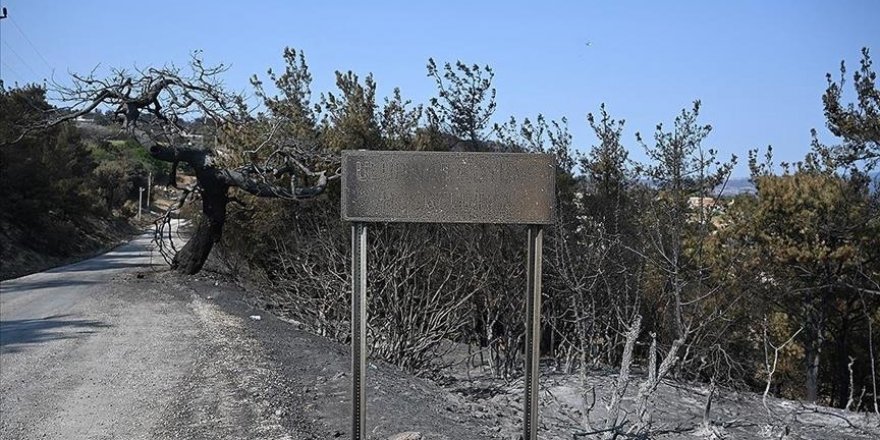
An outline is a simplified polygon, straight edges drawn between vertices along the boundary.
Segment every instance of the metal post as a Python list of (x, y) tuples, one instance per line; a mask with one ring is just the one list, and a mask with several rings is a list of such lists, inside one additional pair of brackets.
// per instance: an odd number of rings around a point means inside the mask
[(151, 195), (152, 177), (152, 173), (151, 170), (148, 174), (147, 196), (147, 209), (148, 213), (152, 211), (150, 211), (151, 201)]
[(366, 273), (367, 259), (366, 252), (367, 224), (355, 222), (352, 226), (352, 270), (353, 274), (352, 287), (352, 317), (351, 321), (352, 343), (352, 440), (362, 440), (366, 438), (365, 427), (365, 384), (366, 350)]
[(141, 218), (141, 214), (143, 203), (142, 204), (143, 198), (143, 194), (144, 188), (140, 186), (139, 191), (139, 197), (138, 210), (137, 219), (140, 220)]
[(526, 324), (526, 363), (524, 413), (524, 440), (537, 440), (538, 412), (538, 384), (540, 349), (540, 330), (542, 255), (543, 227), (539, 225), (530, 225), (528, 229), (527, 283)]

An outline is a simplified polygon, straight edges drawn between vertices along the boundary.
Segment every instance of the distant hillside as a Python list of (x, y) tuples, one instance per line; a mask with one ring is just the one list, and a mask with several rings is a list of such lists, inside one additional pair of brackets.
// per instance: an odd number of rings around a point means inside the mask
[(750, 178), (745, 177), (741, 178), (731, 178), (723, 188), (717, 188), (716, 191), (723, 190), (721, 195), (730, 196), (746, 193), (755, 193), (756, 191), (754, 186), (750, 180)]
[[(745, 177), (741, 178), (731, 178), (724, 188), (722, 194), (726, 196), (732, 196), (745, 193), (755, 193), (756, 191), (754, 186), (750, 180), (750, 178)], [(876, 191), (880, 190), (880, 172), (876, 172), (870, 175), (873, 183), (872, 191)], [(720, 187), (715, 190), (722, 190)]]

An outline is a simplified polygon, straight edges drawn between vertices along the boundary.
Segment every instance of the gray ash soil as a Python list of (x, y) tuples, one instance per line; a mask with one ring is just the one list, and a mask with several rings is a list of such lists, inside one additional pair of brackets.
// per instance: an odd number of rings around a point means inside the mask
[[(298, 433), (296, 438), (325, 439), (350, 437), (350, 352), (348, 347), (307, 332), (249, 303), (248, 297), (241, 288), (214, 275), (203, 275), (179, 281), (202, 299), (210, 302), (229, 315), (237, 317), (242, 327), (228, 329), (242, 332), (236, 337), (248, 339), (259, 346), (250, 353), (237, 353), (252, 358), (259, 358), (263, 368), (269, 371), (264, 377), (267, 414), (278, 415), (278, 421), (286, 431)], [(420, 432), (424, 439), (448, 439), (452, 440), (510, 438), (498, 436), (499, 426), (493, 421), (481, 417), (465, 399), (427, 380), (414, 377), (391, 365), (370, 360), (367, 374), (367, 429), (370, 438), (385, 439), (397, 433), (408, 431)], [(251, 319), (252, 314), (260, 316), (259, 320)]]
[[(244, 370), (231, 368), (227, 380), (254, 383), (251, 387), (266, 401), (262, 414), (254, 414), (254, 418), (275, 420), (292, 438), (315, 439), (350, 438), (350, 348), (300, 329), (298, 325), (275, 317), (264, 309), (260, 301), (232, 282), (216, 274), (204, 274), (194, 278), (175, 278), (201, 300), (211, 304), (237, 324), (220, 325), (230, 341), (232, 365), (244, 366)], [(508, 382), (474, 371), (445, 378), (442, 385), (416, 377), (381, 361), (370, 360), (367, 376), (367, 425), (370, 439), (386, 439), (398, 432), (419, 431), (425, 439), (520, 439), (522, 418), (522, 380)], [(714, 400), (709, 428), (701, 424), (707, 390), (699, 384), (677, 384), (670, 382), (662, 386), (653, 400), (656, 407), (654, 421), (659, 432), (650, 438), (667, 439), (769, 439), (863, 439), (880, 438), (880, 428), (875, 421), (842, 410), (804, 405), (791, 401), (772, 399), (768, 403), (774, 414), (781, 416), (779, 421), (769, 423), (760, 395), (722, 390)], [(614, 376), (607, 373), (590, 374), (588, 385), (595, 397), (593, 408), (588, 411), (583, 401), (582, 387), (576, 375), (555, 373), (545, 367), (541, 374), (539, 439), (571, 439), (573, 434), (588, 431), (585, 425), (602, 426), (605, 400)], [(639, 378), (637, 374), (624, 399), (624, 411), (631, 411)], [(194, 426), (192, 417), (180, 421)], [(230, 397), (236, 399), (249, 398), (246, 394)], [(256, 375), (247, 371), (263, 371)]]

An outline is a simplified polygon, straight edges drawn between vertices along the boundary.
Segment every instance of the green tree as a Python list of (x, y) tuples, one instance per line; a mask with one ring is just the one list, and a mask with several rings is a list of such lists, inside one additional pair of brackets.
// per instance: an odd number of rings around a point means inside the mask
[(419, 127), (419, 123), (423, 113), (423, 105), (417, 105), (413, 106), (411, 101), (402, 99), (400, 88), (395, 88), (392, 97), (386, 97), (384, 105), (380, 115), (380, 126), (385, 146), (391, 150), (410, 150), (416, 147), (416, 138)]
[(107, 161), (101, 163), (95, 168), (94, 173), (97, 185), (103, 196), (107, 211), (110, 212), (122, 205), (126, 197), (133, 187), (128, 179), (128, 174), (123, 162), (119, 161)]
[(345, 149), (382, 149), (382, 139), (377, 115), (376, 92), (376, 83), (371, 74), (366, 76), (362, 84), (356, 74), (350, 71), (344, 73), (336, 71), (336, 86), (339, 91), (338, 95), (330, 92), (322, 96), (322, 107), (324, 111), (321, 127), (321, 140), (323, 145), (334, 151), (339, 151)]
[(459, 140), (464, 140), (470, 150), (478, 150), (484, 138), (484, 132), (496, 108), (496, 91), (492, 86), (494, 72), (489, 66), (469, 65), (457, 60), (454, 66), (447, 62), (441, 71), (433, 59), (429, 59), (427, 64), (428, 76), (434, 79), (438, 90), (438, 96), (431, 99), (431, 104), (428, 108), (428, 116), (439, 125), (443, 125), (449, 134)]
[(873, 69), (868, 47), (864, 47), (859, 68), (851, 77), (856, 94), (856, 103), (842, 103), (846, 77), (846, 64), (841, 60), (839, 80), (835, 82), (829, 72), (826, 76), (828, 84), (822, 98), (827, 125), (831, 132), (842, 140), (842, 144), (835, 151), (840, 164), (850, 164), (854, 162), (864, 162), (869, 170), (873, 168), (880, 162), (880, 92), (876, 85), (876, 73)]
[[(675, 374), (712, 382), (724, 380), (729, 363), (723, 353), (726, 340), (724, 318), (740, 295), (731, 295), (729, 279), (718, 275), (728, 272), (708, 249), (717, 228), (716, 219), (721, 208), (720, 189), (729, 177), (736, 159), (721, 161), (716, 150), (703, 146), (713, 127), (698, 122), (701, 102), (695, 101), (692, 108), (683, 110), (675, 119), (672, 129), (667, 131), (659, 124), (654, 134), (654, 145), (648, 145), (637, 135), (651, 161), (638, 167), (650, 190), (638, 200), (638, 243), (629, 248), (644, 260), (645, 268), (640, 287), (642, 291), (639, 304), (643, 327), (653, 333), (651, 346), (665, 347), (662, 357), (649, 354), (649, 359), (655, 359), (656, 372), (639, 386), (636, 416), (643, 430), (650, 424), (651, 399), (664, 377)], [(638, 330), (638, 320), (632, 320), (631, 329)]]
[(628, 166), (628, 152), (621, 142), (625, 121), (613, 119), (608, 113), (604, 103), (600, 107), (598, 118), (593, 113), (587, 114), (587, 121), (600, 143), (593, 146), (588, 154), (580, 158), (581, 170), (587, 177), (592, 190), (585, 198), (586, 210), (596, 215), (612, 234), (619, 234), (622, 230), (625, 214), (629, 211), (627, 201), (629, 188), (633, 179)]
[(94, 205), (89, 195), (91, 183), (89, 176), (95, 164), (77, 129), (70, 124), (65, 124), (43, 131), (31, 131), (22, 135), (22, 129), (40, 118), (41, 114), (51, 109), (45, 98), (45, 90), (37, 86), (26, 86), (20, 89), (0, 90), (0, 157), (0, 184), (3, 188), (0, 194), (4, 214), (11, 222), (25, 224), (37, 221), (48, 211), (73, 216), (90, 213)]
[(702, 246), (715, 227), (712, 219), (718, 211), (719, 187), (726, 182), (736, 161), (735, 156), (725, 162), (719, 161), (717, 150), (703, 147), (703, 142), (712, 130), (712, 126), (698, 124), (700, 101), (695, 101), (691, 110), (682, 110), (671, 131), (664, 131), (662, 124), (657, 126), (653, 146), (646, 145), (638, 133), (637, 138), (642, 144), (651, 162), (639, 166), (643, 175), (657, 191), (654, 197), (646, 201), (640, 226), (645, 237), (644, 250), (656, 277), (654, 287), (659, 307), (668, 311), (667, 319), (675, 339), (683, 341), (702, 326), (703, 315), (698, 298), (704, 298), (710, 293), (719, 293), (718, 288), (706, 284), (706, 265), (710, 263)]
[[(292, 48), (286, 47), (283, 52), (283, 58), (285, 62), (284, 71), (279, 76), (271, 69), (267, 70), (268, 75), (279, 95), (271, 95), (265, 89), (263, 82), (255, 74), (251, 79), (251, 83), (254, 88), (256, 96), (262, 101), (270, 116), (274, 118), (274, 122), (282, 122), (277, 137), (292, 139), (308, 145), (312, 145), (317, 142), (317, 119), (316, 110), (311, 101), (311, 87), (312, 77), (303, 52)], [(266, 127), (262, 127), (261, 132), (265, 136)]]
[[(782, 175), (773, 175), (770, 153), (766, 164), (758, 164), (753, 152), (750, 163), (757, 192), (755, 198), (742, 198), (736, 208), (742, 243), (750, 248), (746, 261), (758, 282), (754, 289), (774, 308), (784, 311), (796, 325), (804, 326), (798, 340), (803, 348), (805, 385), (803, 394), (808, 401), (816, 401), (822, 393), (822, 384), (834, 382), (832, 386), (837, 392), (831, 400), (841, 406), (845, 405), (849, 391), (847, 366), (848, 358), (853, 352), (848, 342), (853, 336), (854, 317), (862, 315), (861, 294), (875, 292), (880, 273), (877, 268), (877, 249), (880, 244), (880, 223), (877, 216), (877, 196), (870, 192), (869, 182), (862, 174), (846, 175), (837, 173), (835, 167), (827, 165), (816, 151), (792, 167), (785, 166)], [(832, 341), (836, 342), (828, 370), (834, 375), (830, 378), (821, 378), (823, 353), (830, 348)]]

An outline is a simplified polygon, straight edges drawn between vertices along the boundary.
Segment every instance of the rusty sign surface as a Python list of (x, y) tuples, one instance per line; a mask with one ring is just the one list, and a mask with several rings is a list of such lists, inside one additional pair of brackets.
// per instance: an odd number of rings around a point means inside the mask
[(367, 222), (493, 223), (528, 224), (528, 246), (527, 271), (525, 396), (523, 410), (523, 440), (537, 440), (539, 417), (538, 383), (540, 348), (541, 273), (544, 224), (552, 223), (555, 200), (555, 164), (553, 155), (541, 154), (372, 151), (342, 151), (342, 219), (352, 222), (352, 317), (351, 321), (352, 375), (352, 440), (363, 440), (367, 437), (366, 424), (366, 380), (367, 234)]
[(355, 222), (498, 223), (539, 224), (552, 224), (555, 199), (555, 158), (548, 154), (373, 151), (342, 151), (342, 219)]

